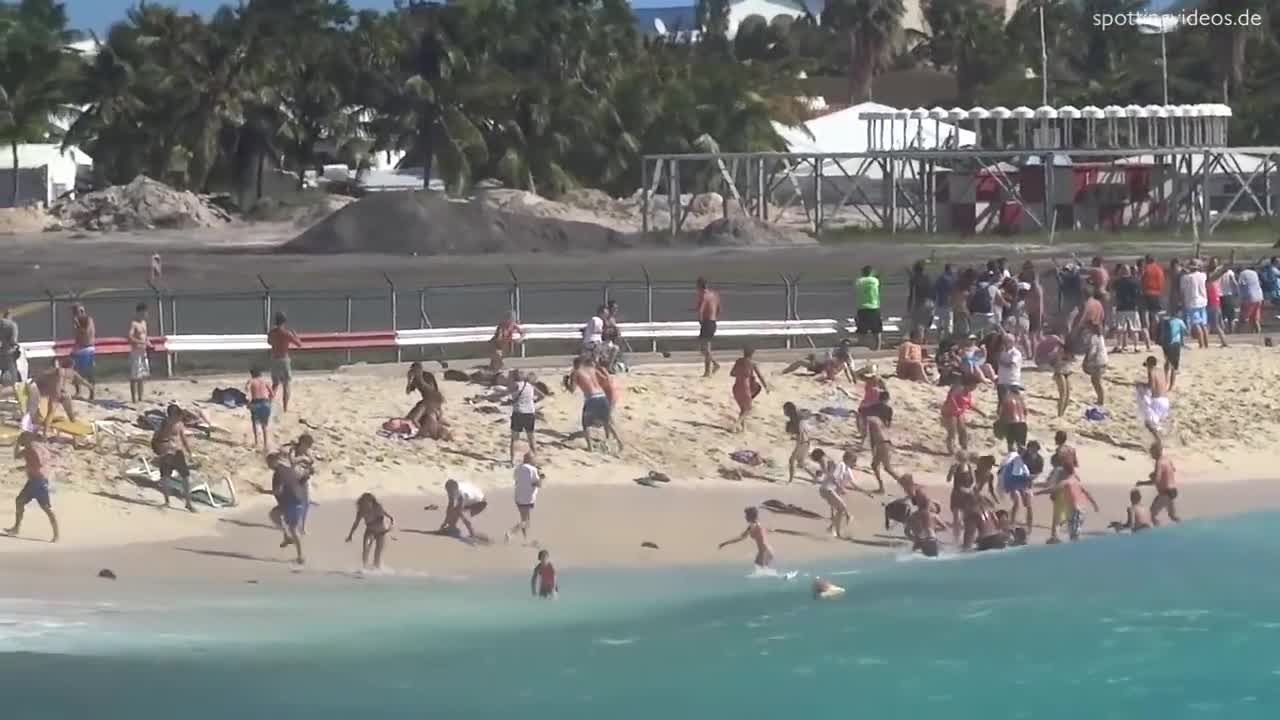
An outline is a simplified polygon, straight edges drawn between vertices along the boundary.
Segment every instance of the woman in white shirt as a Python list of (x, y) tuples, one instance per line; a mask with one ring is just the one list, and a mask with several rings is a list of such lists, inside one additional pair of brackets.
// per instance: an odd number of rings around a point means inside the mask
[(519, 522), (507, 531), (505, 538), (509, 542), (511, 537), (515, 532), (519, 531), (524, 539), (528, 540), (528, 532), (531, 525), (531, 515), (535, 505), (539, 489), (542, 485), (542, 479), (540, 471), (535, 462), (535, 458), (533, 452), (529, 452), (524, 455), (522, 463), (515, 467), (513, 474), (514, 484), (514, 500), (519, 516)]

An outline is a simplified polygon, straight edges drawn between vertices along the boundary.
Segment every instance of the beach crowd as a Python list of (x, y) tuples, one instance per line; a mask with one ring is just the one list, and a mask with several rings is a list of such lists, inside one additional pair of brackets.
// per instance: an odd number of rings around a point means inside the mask
[[(844, 497), (854, 491), (882, 502), (886, 529), (899, 524), (913, 549), (933, 558), (946, 538), (959, 549), (985, 551), (1033, 541), (1033, 496), (1047, 495), (1053, 504), (1046, 542), (1080, 538), (1088, 512), (1101, 512), (1082, 478), (1080, 460), (1066, 432), (1031, 427), (1022, 372), (1039, 370), (1053, 375), (1058, 418), (1070, 408), (1076, 368), (1087, 381), (1088, 418), (1103, 419), (1113, 403), (1105, 384), (1112, 353), (1146, 353), (1142, 375), (1133, 379), (1133, 401), (1150, 439), (1151, 472), (1133, 488), (1124, 518), (1109, 527), (1136, 532), (1179, 519), (1177, 473), (1165, 439), (1185, 349), (1230, 345), (1233, 336), (1261, 334), (1263, 305), (1280, 303), (1280, 257), (1253, 264), (1211, 258), (1177, 258), (1162, 263), (1151, 255), (1108, 265), (1101, 257), (1011, 268), (1002, 257), (974, 267), (918, 261), (909, 269), (903, 333), (892, 372), (882, 373), (874, 361), (855, 368), (855, 345), (882, 350), (884, 328), (880, 272), (863, 266), (854, 281), (856, 332), (825, 352), (813, 352), (785, 366), (778, 375), (805, 374), (832, 385), (856, 404), (856, 429), (840, 447), (816, 448), (810, 413), (789, 401), (780, 403), (789, 448), (787, 482), (809, 480), (828, 509), (828, 533), (844, 538), (851, 517)], [(19, 327), (8, 309), (0, 319), (0, 387), (18, 400), (19, 430), (13, 453), (25, 466), (26, 482), (17, 498), (11, 535), (20, 533), (25, 507), (34, 500), (47, 515), (55, 542), (60, 530), (50, 499), (49, 438), (58, 424), (77, 422), (73, 398), (95, 399), (96, 325), (85, 304), (72, 306), (72, 350), (46, 370), (21, 377)], [(278, 312), (268, 333), (269, 357), (252, 367), (242, 392), (255, 444), (262, 447), (276, 503), (269, 518), (302, 564), (315, 440), (308, 434), (275, 446), (270, 434), (272, 412), (289, 412), (293, 371), (290, 352), (306, 345)], [(526, 336), (516, 316), (509, 313), (494, 328), (487, 365), (454, 378), (491, 387), (491, 398), (510, 404), (510, 461), (517, 522), (505, 535), (530, 543), (534, 508), (547, 475), (535, 437), (539, 402), (553, 391), (533, 373), (506, 369), (503, 362)], [(618, 303), (600, 305), (583, 326), (581, 344), (560, 385), (583, 396), (580, 433), (588, 452), (627, 453), (615, 420), (616, 376), (629, 368)], [(952, 461), (944, 477), (932, 484), (900, 464), (896, 448), (912, 440), (894, 422), (891, 381), (936, 385), (937, 417)], [(165, 507), (175, 492), (192, 512), (190, 429), (208, 419), (171, 403), (156, 419), (151, 443)], [(387, 432), (448, 443), (454, 440), (438, 380), (417, 361), (407, 369), (405, 393), (419, 397), (406, 413), (383, 426)], [(728, 371), (735, 432), (744, 432), (770, 382), (747, 346)], [(720, 376), (714, 346), (723, 306), (720, 292), (699, 277), (692, 300), (704, 380)], [(474, 483), (448, 479), (440, 534), (482, 538), (473, 521), (490, 503)], [(348, 542), (363, 524), (362, 560), (365, 567), (381, 567), (386, 539), (396, 523), (374, 494), (359, 496)], [(148, 307), (139, 303), (126, 331), (131, 402), (142, 403), (150, 373)], [(756, 565), (771, 566), (774, 556), (756, 507), (745, 510), (746, 529), (724, 544), (753, 540)], [(542, 549), (530, 583), (534, 595), (553, 596), (558, 586), (548, 552)], [(875, 484), (861, 487), (855, 472), (866, 473)], [(993, 416), (980, 408), (993, 401)], [(1149, 505), (1142, 487), (1153, 488)], [(1050, 304), (1045, 287), (1057, 293)]]

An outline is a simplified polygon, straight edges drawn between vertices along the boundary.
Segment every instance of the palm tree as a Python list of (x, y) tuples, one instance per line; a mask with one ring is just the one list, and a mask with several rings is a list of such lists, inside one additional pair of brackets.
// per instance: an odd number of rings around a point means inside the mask
[[(1230, 103), (1230, 88), (1244, 85), (1244, 72), (1246, 56), (1246, 47), (1249, 37), (1257, 33), (1257, 29), (1250, 26), (1237, 24), (1227, 27), (1213, 28), (1211, 43), (1213, 48), (1212, 64), (1221, 89), (1222, 101), (1225, 105)], [(1255, 6), (1244, 0), (1210, 0), (1201, 8), (1204, 13), (1218, 13), (1236, 18), (1254, 11)]]
[(4, 6), (0, 20), (0, 140), (9, 145), (12, 160), (13, 184), (10, 201), (15, 207), (20, 201), (18, 146), (22, 143), (54, 140), (61, 133), (57, 124), (74, 116), (74, 109), (69, 103), (69, 83), (78, 57), (66, 48), (66, 18), (61, 6), (46, 0), (26, 0), (15, 9)]
[(957, 103), (968, 105), (976, 102), (978, 88), (981, 84), (997, 75), (1007, 59), (1003, 34), (1003, 17), (989, 5), (981, 0), (927, 0), (922, 7), (923, 15), (928, 31), (924, 40), (914, 51), (918, 56), (923, 55), (936, 69), (953, 71), (957, 80)]
[(823, 12), (823, 23), (844, 34), (847, 45), (850, 102), (857, 102), (871, 99), (873, 78), (890, 56), (901, 30), (901, 22), (905, 9), (902, 0), (829, 0)]

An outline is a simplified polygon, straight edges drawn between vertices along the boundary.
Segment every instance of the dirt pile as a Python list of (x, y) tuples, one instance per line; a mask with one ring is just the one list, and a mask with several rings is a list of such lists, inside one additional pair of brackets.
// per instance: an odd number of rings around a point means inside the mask
[(773, 247), (814, 245), (818, 242), (806, 233), (765, 223), (741, 214), (732, 214), (727, 218), (713, 220), (697, 233), (697, 241), (700, 246), (744, 248), (748, 247)]
[(300, 229), (306, 229), (325, 219), (355, 200), (353, 197), (316, 191), (305, 191), (285, 195), (265, 197), (257, 201), (246, 216), (253, 221), (289, 223)]
[[(531, 216), (600, 224), (621, 232), (639, 232), (642, 227), (644, 192), (639, 190), (629, 197), (615, 198), (600, 190), (585, 188), (572, 190), (555, 200), (548, 199), (527, 191), (510, 189), (489, 189), (479, 196), (485, 204), (502, 211)], [(682, 197), (682, 205), (687, 213), (682, 227), (692, 230), (700, 229), (723, 215), (724, 199), (720, 194), (712, 192)], [(669, 204), (666, 195), (650, 194), (649, 201), (650, 228), (667, 228), (669, 221)], [(730, 203), (731, 212), (737, 204)]]
[(53, 223), (52, 219), (43, 209), (31, 207), (21, 207), (19, 208), (0, 208), (0, 234), (24, 234), (41, 232)]
[(637, 238), (600, 224), (496, 209), (492, 203), (448, 199), (437, 193), (422, 191), (402, 191), (371, 194), (341, 209), (280, 248), (282, 252), (315, 253), (378, 253), (427, 255), (541, 252), (601, 251), (632, 247)]
[(178, 190), (144, 176), (139, 176), (126, 185), (109, 187), (56, 204), (49, 210), (62, 228), (99, 231), (140, 230), (161, 228), (217, 227), (228, 223), (232, 218), (228, 212), (210, 202), (208, 198), (194, 193)]

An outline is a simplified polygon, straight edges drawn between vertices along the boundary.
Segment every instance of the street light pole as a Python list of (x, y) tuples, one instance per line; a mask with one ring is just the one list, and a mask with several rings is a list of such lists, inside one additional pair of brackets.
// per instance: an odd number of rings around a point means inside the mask
[(1039, 30), (1041, 45), (1041, 74), (1042, 96), (1042, 106), (1048, 105), (1048, 75), (1047, 66), (1048, 58), (1046, 41), (1044, 7), (1047, 0), (1041, 0), (1038, 6), (1039, 26)]

